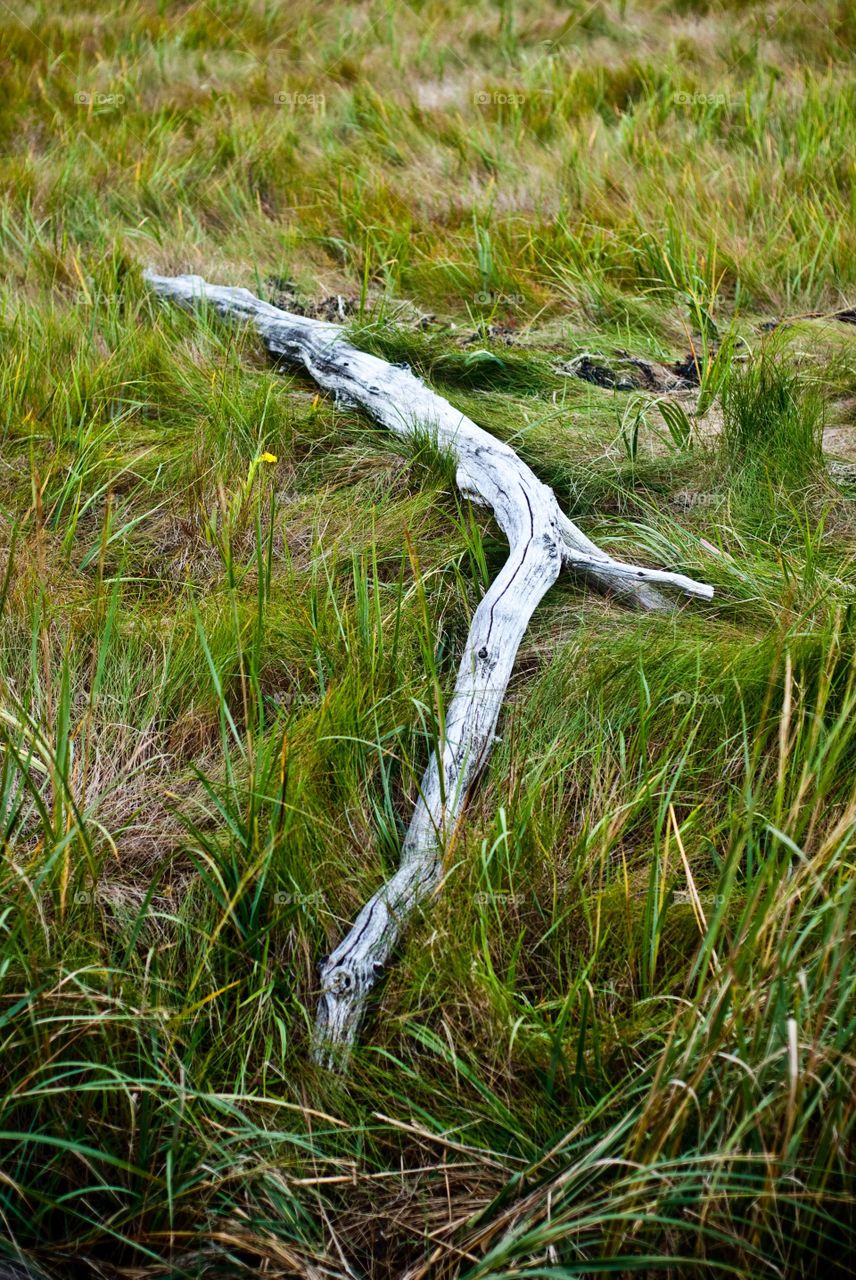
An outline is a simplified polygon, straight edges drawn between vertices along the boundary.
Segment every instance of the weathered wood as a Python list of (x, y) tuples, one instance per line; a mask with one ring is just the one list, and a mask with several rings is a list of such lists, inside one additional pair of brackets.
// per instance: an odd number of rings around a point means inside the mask
[(602, 552), (561, 510), (554, 495), (511, 448), (478, 427), (404, 367), (394, 365), (354, 348), (337, 325), (292, 314), (259, 300), (247, 290), (210, 285), (199, 276), (161, 277), (147, 272), (148, 283), (160, 295), (188, 305), (203, 299), (227, 316), (252, 322), (271, 352), (306, 368), (318, 385), (357, 406), (397, 435), (429, 432), (437, 445), (457, 458), (457, 485), (470, 500), (490, 507), (509, 544), (510, 556), (475, 611), (441, 734), (439, 754), (429, 761), (403, 846), (399, 868), (362, 908), (350, 932), (321, 965), (322, 992), (316, 1023), (315, 1056), (322, 1064), (343, 1066), (355, 1039), (369, 993), (377, 983), (411, 914), (438, 887), (443, 873), (442, 859), (472, 783), (487, 758), (519, 645), (537, 604), (565, 567), (630, 605), (651, 611), (673, 607), (663, 588), (708, 600), (714, 589), (681, 574), (626, 564)]

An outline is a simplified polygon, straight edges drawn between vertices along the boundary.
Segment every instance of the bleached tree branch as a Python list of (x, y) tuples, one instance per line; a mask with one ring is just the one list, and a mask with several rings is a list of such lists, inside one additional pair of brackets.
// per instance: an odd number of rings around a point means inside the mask
[(668, 591), (710, 600), (714, 589), (681, 574), (628, 564), (606, 554), (561, 511), (554, 494), (508, 445), (493, 438), (407, 370), (359, 350), (346, 339), (340, 326), (285, 312), (242, 289), (211, 285), (198, 276), (161, 277), (147, 272), (148, 284), (161, 296), (189, 306), (203, 300), (228, 317), (253, 323), (271, 353), (305, 368), (319, 386), (367, 412), (375, 420), (402, 437), (426, 432), (457, 460), (457, 485), (468, 498), (491, 508), (509, 543), (509, 557), (475, 611), (445, 721), (439, 750), (429, 761), (403, 846), (399, 868), (363, 907), (350, 931), (321, 966), (322, 993), (317, 1015), (315, 1055), (323, 1064), (343, 1066), (356, 1037), (368, 995), (380, 977), (410, 916), (441, 882), (443, 854), (460, 816), (471, 784), (487, 758), (518, 649), (535, 608), (564, 567), (626, 603), (648, 611), (673, 608)]

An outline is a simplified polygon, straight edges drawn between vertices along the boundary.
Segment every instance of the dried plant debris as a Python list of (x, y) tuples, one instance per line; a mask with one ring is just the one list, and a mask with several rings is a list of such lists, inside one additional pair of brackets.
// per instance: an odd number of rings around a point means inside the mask
[(555, 366), (555, 371), (562, 375), (576, 377), (593, 385), (619, 391), (643, 390), (662, 393), (689, 389), (699, 384), (697, 367), (692, 354), (670, 366), (656, 362), (650, 362), (623, 352), (608, 358), (597, 353), (583, 352), (576, 356)]

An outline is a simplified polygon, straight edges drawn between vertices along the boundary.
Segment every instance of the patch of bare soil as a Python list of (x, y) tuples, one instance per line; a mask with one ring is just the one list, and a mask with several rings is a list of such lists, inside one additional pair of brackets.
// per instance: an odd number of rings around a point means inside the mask
[(856, 463), (856, 425), (850, 424), (826, 426), (823, 435), (823, 446), (824, 452), (833, 458), (845, 462)]

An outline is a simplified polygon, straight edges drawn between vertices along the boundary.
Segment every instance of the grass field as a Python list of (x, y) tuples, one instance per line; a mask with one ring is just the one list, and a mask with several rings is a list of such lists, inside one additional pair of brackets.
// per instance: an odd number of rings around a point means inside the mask
[[(414, 3), (23, 3), (0, 3), (0, 249), (2, 260), (0, 563), (0, 1260), (43, 1277), (494, 1280), (506, 1277), (849, 1277), (856, 1248), (856, 877), (856, 186), (856, 11), (846, 2), (418, 0)], [(268, 361), (254, 335), (159, 304), (142, 285), (144, 267), (248, 287), (283, 306), (345, 320), (358, 344), (414, 368), (454, 404), (518, 450), (583, 529), (614, 554), (714, 583), (714, 601), (641, 617), (563, 577), (538, 610), (516, 667), (497, 746), (450, 854), (443, 892), (413, 928), (375, 1003), (347, 1079), (314, 1068), (307, 1055), (321, 960), (393, 867), (477, 600), (507, 553), (493, 520), (456, 494), (453, 468), (427, 441), (407, 446)]]

